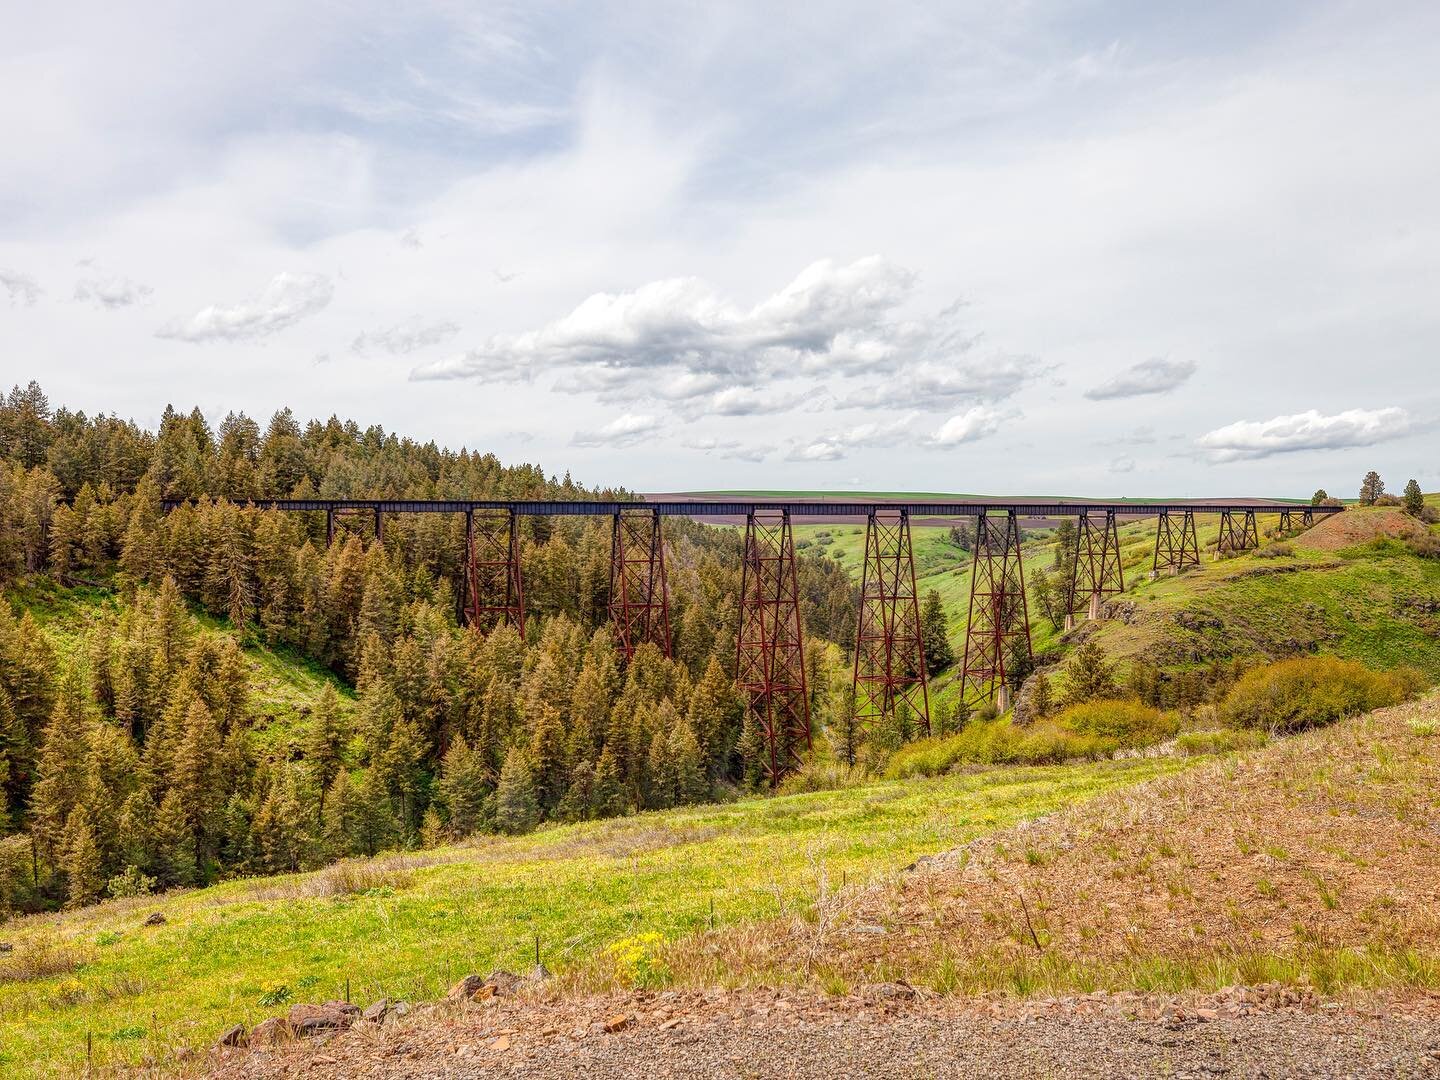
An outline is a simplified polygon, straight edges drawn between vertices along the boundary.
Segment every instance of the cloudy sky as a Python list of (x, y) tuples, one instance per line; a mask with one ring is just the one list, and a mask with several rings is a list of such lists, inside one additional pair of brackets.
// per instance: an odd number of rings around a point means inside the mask
[(1366, 468), (1440, 489), (1440, 138), (1440, 4), (1104, 3), (671, 4), (255, 3), (26, 4), (0, 0), (0, 383), (40, 379), (54, 402), (154, 423), (166, 403), (266, 418), (285, 403), (304, 416), (340, 416), (642, 490), (767, 487), (1108, 495), (1307, 494), (1318, 484), (1351, 495)]

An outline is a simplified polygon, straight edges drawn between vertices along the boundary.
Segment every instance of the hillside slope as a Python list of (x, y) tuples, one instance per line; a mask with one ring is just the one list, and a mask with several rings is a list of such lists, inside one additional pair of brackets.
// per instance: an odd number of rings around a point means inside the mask
[[(916, 858), (1120, 786), (1185, 766), (1174, 759), (1141, 759), (1063, 767), (993, 770), (923, 782), (893, 783), (652, 813), (540, 831), (527, 837), (478, 839), (470, 845), (342, 863), (317, 873), (255, 879), (14, 920), (0, 934), (14, 951), (0, 955), (0, 1071), (9, 1076), (66, 1074), (81, 1067), (89, 1033), (96, 1064), (132, 1064), (205, 1047), (234, 1022), (250, 1026), (298, 1001), (340, 997), (429, 999), (467, 970), (528, 969), (537, 943), (548, 967), (586, 981), (615, 977), (662, 980), (658, 949), (713, 922), (720, 927), (804, 909), (834, 883), (889, 875)], [(145, 925), (157, 913), (165, 924)]]
[[(328, 1043), (229, 1052), (215, 1058), (217, 1076), (639, 1076), (666, 1075), (824, 1077), (834, 1075), (1015, 1076), (1434, 1076), (1440, 1069), (1440, 699), (1435, 696), (1131, 787), (926, 857), (899, 877), (832, 889), (803, 911), (760, 922), (688, 934), (657, 953), (674, 991), (574, 995), (562, 986), (512, 1000), (446, 1001), (393, 1023), (360, 1026)], [(603, 969), (568, 988), (604, 987)]]

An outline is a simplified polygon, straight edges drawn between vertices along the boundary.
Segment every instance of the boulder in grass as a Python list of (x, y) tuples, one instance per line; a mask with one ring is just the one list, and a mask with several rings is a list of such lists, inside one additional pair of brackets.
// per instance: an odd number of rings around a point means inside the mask
[(319, 1004), (295, 1004), (286, 1016), (286, 1024), (291, 1034), (298, 1038), (307, 1038), (348, 1028), (358, 1020), (361, 1014), (359, 1007), (347, 1002), (332, 1001)]
[(164, 915), (158, 911), (150, 915), (143, 923), (144, 926), (154, 926), (165, 925), (168, 921)]
[(381, 998), (364, 1009), (361, 1015), (361, 1020), (372, 1023), (382, 1023), (391, 1012), (391, 1004), (388, 998)]
[(462, 1001), (469, 1000), (486, 984), (486, 980), (477, 974), (469, 974), (453, 985), (448, 992), (447, 997)]
[(256, 1025), (249, 1035), (249, 1045), (259, 1047), (276, 1045), (286, 1039), (289, 1033), (284, 1019), (279, 1017), (270, 1017)]
[(242, 1047), (247, 1045), (246, 1030), (243, 1024), (236, 1024), (221, 1035), (215, 1044), (217, 1048)]

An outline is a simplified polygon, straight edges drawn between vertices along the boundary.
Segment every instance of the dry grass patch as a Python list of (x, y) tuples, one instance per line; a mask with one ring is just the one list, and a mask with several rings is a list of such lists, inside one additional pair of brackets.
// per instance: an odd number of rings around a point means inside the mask
[[(1432, 696), (1106, 796), (921, 862), (911, 874), (824, 904), (846, 909), (844, 926), (827, 919), (776, 920), (740, 931), (695, 935), (673, 944), (662, 959), (679, 984), (745, 985), (825, 982), (847, 986), (900, 979), (946, 991), (1062, 992), (1101, 989), (1214, 989), (1239, 980), (1308, 983), (1319, 988), (1440, 985), (1440, 746), (1424, 732), (1440, 713), (1440, 699)], [(816, 949), (816, 929), (823, 923), (823, 949)]]
[(36, 937), (16, 945), (12, 952), (0, 954), (0, 984), (30, 982), (75, 972), (93, 959), (93, 951), (86, 947), (57, 941), (47, 937)]

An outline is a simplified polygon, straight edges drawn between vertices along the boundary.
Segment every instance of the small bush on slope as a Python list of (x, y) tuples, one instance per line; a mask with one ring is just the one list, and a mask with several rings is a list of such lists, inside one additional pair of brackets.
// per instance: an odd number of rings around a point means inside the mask
[(1020, 728), (1007, 720), (975, 721), (952, 737), (921, 739), (900, 749), (890, 761), (885, 774), (891, 779), (940, 775), (958, 766), (1007, 764), (1042, 765), (1106, 757), (1121, 750), (1149, 746), (1176, 732), (1177, 719), (1134, 700), (1101, 699), (1070, 707), (1053, 718)]
[(1413, 669), (1399, 669), (1389, 672), (1375, 672), (1358, 663), (1331, 657), (1310, 657), (1286, 660), (1251, 670), (1242, 677), (1221, 706), (1221, 717), (1232, 726), (1287, 734), (1322, 726), (1412, 698), (1424, 686), (1424, 675)]

